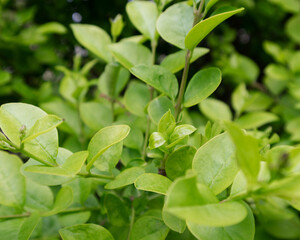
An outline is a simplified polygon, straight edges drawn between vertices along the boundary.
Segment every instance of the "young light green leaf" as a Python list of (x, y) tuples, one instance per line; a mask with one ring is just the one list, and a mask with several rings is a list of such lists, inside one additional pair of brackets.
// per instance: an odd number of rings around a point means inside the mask
[(196, 128), (194, 126), (187, 124), (184, 124), (176, 126), (174, 130), (170, 136), (169, 140), (170, 144), (166, 147), (172, 147), (178, 143), (187, 136), (191, 135), (192, 133), (196, 131)]
[(247, 92), (246, 85), (243, 83), (242, 83), (236, 87), (234, 91), (231, 96), (231, 103), (235, 111), (237, 116), (239, 116), (244, 110), (245, 103), (249, 95), (248, 90)]
[[(109, 48), (112, 54), (117, 60), (120, 64), (122, 64), (125, 68), (129, 69), (133, 67), (141, 64), (148, 65), (152, 65), (152, 56), (150, 50), (146, 47), (140, 44), (133, 42), (125, 41), (123, 41), (118, 43), (112, 44), (109, 47)], [(136, 54), (131, 54), (134, 53)]]
[(250, 208), (247, 204), (243, 203), (243, 204), (247, 210), (247, 217), (241, 222), (235, 225), (223, 227), (211, 227), (203, 225), (195, 224), (196, 223), (187, 222), (188, 228), (193, 234), (197, 239), (206, 240), (218, 239), (229, 240), (252, 240), (254, 239), (255, 229), (255, 224), (253, 214)]
[(145, 173), (141, 175), (135, 180), (134, 184), (137, 189), (147, 191), (153, 192), (165, 195), (168, 189), (172, 182), (166, 177), (163, 176), (158, 174), (150, 173)]
[(200, 22), (193, 27), (188, 33), (185, 39), (185, 44), (186, 48), (191, 49), (191, 50), (195, 48), (211, 31), (221, 23), (230, 17), (244, 10), (244, 8), (240, 8), (235, 10), (222, 13), (221, 14), (215, 15)]
[(111, 35), (115, 38), (116, 38), (121, 34), (124, 27), (123, 16), (120, 14), (118, 14), (113, 20), (112, 18), (110, 22), (111, 24)]
[(47, 212), (42, 213), (42, 216), (49, 216), (54, 215), (62, 211), (67, 208), (72, 204), (73, 200), (73, 192), (71, 188), (69, 187), (62, 187), (57, 194), (56, 197), (53, 207), (50, 211), (45, 211)]
[[(181, 50), (175, 53), (171, 54), (170, 54), (164, 58), (160, 65), (164, 67), (170, 71), (170, 72), (175, 73), (183, 69), (185, 64), (185, 59), (187, 50)], [(194, 62), (195, 61), (200, 57), (201, 57), (209, 52), (209, 49), (205, 48), (195, 48), (193, 52), (192, 59), (191, 57), (190, 63)]]
[(188, 176), (183, 178), (180, 178), (173, 182), (167, 193), (166, 206), (166, 211), (176, 216), (189, 222), (207, 226), (220, 227), (228, 226), (236, 224), (242, 221), (247, 215), (247, 211), (244, 205), (239, 202), (227, 202), (219, 203), (217, 198), (213, 194), (206, 186), (199, 183), (197, 184), (196, 176)]
[(60, 118), (54, 115), (47, 115), (42, 118), (37, 120), (34, 125), (30, 128), (22, 141), (22, 143), (24, 143), (30, 141), (34, 139), (40, 135), (44, 134), (54, 129), (63, 123), (63, 119)]
[[(192, 29), (193, 23), (193, 8), (188, 5), (184, 2), (182, 3), (174, 4), (161, 14), (157, 21), (157, 30), (161, 37), (166, 41), (182, 49), (185, 49), (185, 43), (184, 43), (187, 33)], [(174, 24), (179, 23), (181, 24)]]
[(37, 165), (29, 166), (25, 168), (25, 171), (43, 174), (53, 175), (60, 176), (64, 176), (71, 177), (76, 175), (81, 169), (84, 163), (88, 156), (88, 151), (83, 151), (75, 153), (68, 158), (66, 160), (61, 166), (55, 167), (50, 167)]
[(150, 137), (149, 140), (149, 148), (151, 149), (155, 149), (160, 147), (164, 145), (167, 141), (164, 134), (160, 132), (153, 132)]
[(199, 104), (199, 107), (202, 113), (208, 118), (214, 121), (219, 120), (226, 120), (228, 121), (232, 119), (232, 114), (230, 109), (228, 105), (222, 101), (219, 100), (214, 98), (207, 98)]
[[(45, 185), (48, 186), (54, 186), (62, 184), (72, 180), (72, 177), (61, 176), (44, 174), (25, 171), (25, 167), (26, 168), (30, 166), (44, 166), (44, 165), (31, 158), (24, 164), (23, 165), (21, 169), (22, 174), (27, 178), (39, 184)], [(63, 164), (72, 154), (73, 153), (68, 150), (63, 148), (59, 148), (58, 153), (56, 160), (59, 165), (63, 165)]]
[[(36, 122), (38, 120), (48, 115), (44, 111), (39, 108), (32, 105), (21, 103), (9, 103), (1, 106), (0, 111), (0, 126), (3, 131), (10, 141), (12, 141), (15, 145), (20, 146), (21, 142), (20, 140), (21, 134), (20, 130), (25, 131), (32, 128)], [(58, 150), (58, 135), (56, 129), (52, 129), (52, 130), (44, 134), (40, 135), (35, 139), (31, 141), (24, 144), (24, 150), (30, 153), (31, 157), (34, 157), (43, 163), (50, 165), (54, 165)]]
[(205, 0), (205, 9), (204, 16), (205, 14), (205, 17), (208, 12), (219, 0)]
[(19, 231), (17, 240), (27, 240), (29, 239), (40, 220), (40, 216), (39, 213), (35, 212), (37, 213), (32, 213), (31, 216), (26, 219), (25, 220), (22, 224)]
[(231, 138), (236, 148), (236, 156), (237, 162), (239, 166), (245, 175), (250, 185), (256, 183), (258, 175), (260, 168), (260, 161), (261, 157), (259, 151), (260, 150), (258, 146), (258, 140), (251, 136), (246, 134), (243, 130), (236, 126), (235, 124), (227, 122), (226, 127)]
[(20, 169), (22, 165), (22, 161), (16, 156), (0, 150), (0, 167), (1, 165), (0, 172), (0, 204), (6, 206), (11, 206), (17, 208), (22, 209), (25, 202), (25, 180), (24, 176), (20, 174)]
[(19, 231), (18, 231), (21, 227), (25, 220), (25, 218), (16, 218), (14, 219), (3, 221), (0, 222), (0, 229), (1, 237), (3, 240), (18, 239)]
[(231, 185), (238, 171), (238, 167), (236, 163), (235, 154), (235, 147), (227, 133), (223, 133), (223, 134), (216, 136), (199, 148), (193, 160), (193, 169), (198, 175), (198, 181), (207, 185), (211, 189), (214, 194), (219, 194), (229, 186)]
[(43, 24), (38, 27), (37, 30), (39, 33), (44, 34), (65, 34), (67, 31), (66, 27), (63, 25), (57, 22), (49, 22), (44, 24)]
[(158, 130), (159, 132), (168, 136), (169, 135), (173, 132), (176, 126), (175, 118), (174, 117), (170, 110), (169, 110), (162, 116), (158, 124)]
[(102, 29), (96, 26), (87, 24), (71, 24), (71, 28), (75, 37), (79, 43), (98, 57), (99, 57), (109, 63), (112, 59), (111, 55), (109, 51), (108, 46), (111, 42), (110, 36)]
[(176, 96), (178, 92), (178, 83), (176, 77), (176, 76), (163, 67), (158, 65), (149, 66), (147, 65), (138, 65), (130, 69), (131, 73), (141, 80), (163, 93), (170, 97), (171, 99), (175, 99)]
[(237, 125), (238, 125), (242, 128), (248, 129), (261, 127), (262, 126), (266, 124), (272, 122), (277, 121), (280, 119), (275, 114), (267, 112), (261, 111), (258, 111), (254, 112), (248, 113), (242, 116), (235, 121)]
[(190, 107), (199, 103), (205, 99), (213, 93), (221, 83), (221, 71), (217, 68), (208, 68), (199, 71), (193, 76), (188, 85), (184, 96), (184, 106), (186, 107)]
[(123, 226), (128, 224), (129, 220), (129, 215), (125, 204), (121, 198), (114, 194), (109, 193), (104, 196), (104, 205), (106, 209), (108, 216), (108, 222), (114, 226)]
[(131, 82), (128, 87), (124, 95), (124, 103), (127, 109), (132, 113), (138, 116), (145, 116), (145, 109), (148, 104), (150, 100), (150, 93), (149, 89), (144, 83), (138, 82)]
[(165, 170), (168, 177), (172, 180), (174, 180), (179, 177), (184, 176), (187, 170), (192, 168), (192, 164), (194, 156), (196, 152), (196, 148), (192, 146), (182, 146), (171, 153), (167, 159), (165, 165)]
[(163, 240), (167, 237), (169, 230), (169, 229), (164, 223), (162, 220), (156, 217), (152, 216), (145, 216), (140, 218), (133, 224), (132, 231), (130, 235), (130, 240), (139, 240), (143, 239), (148, 240)]
[(91, 140), (88, 146), (89, 155), (88, 156), (87, 162), (88, 162), (87, 166), (87, 170), (89, 170), (92, 166), (95, 161), (110, 147), (115, 144), (123, 140), (129, 134), (130, 128), (129, 126), (125, 125), (116, 125), (112, 126), (106, 127), (97, 132)]
[(102, 226), (94, 224), (80, 224), (68, 227), (59, 230), (60, 236), (61, 236), (63, 240), (88, 240), (86, 239), (93, 240), (114, 240), (114, 239), (110, 232)]
[(152, 40), (156, 39), (156, 21), (158, 17), (158, 10), (156, 5), (154, 2), (142, 1), (133, 1), (126, 4), (126, 11), (128, 15), (130, 20), (133, 24), (143, 35)]
[(140, 167), (134, 167), (126, 169), (116, 176), (116, 178), (107, 184), (105, 186), (106, 189), (115, 189), (119, 188), (132, 184), (138, 177), (144, 173), (145, 173), (145, 169)]

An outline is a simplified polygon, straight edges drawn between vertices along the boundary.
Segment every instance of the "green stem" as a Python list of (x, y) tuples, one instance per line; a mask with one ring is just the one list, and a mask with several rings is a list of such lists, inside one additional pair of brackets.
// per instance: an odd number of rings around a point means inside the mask
[(131, 212), (131, 217), (129, 230), (127, 240), (130, 240), (130, 236), (132, 231), (133, 223), (134, 225), (135, 215), (135, 210), (133, 206), (132, 205)]
[(0, 220), (3, 219), (8, 219), (19, 218), (28, 217), (32, 214), (30, 213), (23, 213), (25, 214), (20, 214), (10, 215), (4, 216), (0, 216)]
[[(147, 124), (145, 133), (145, 137), (143, 146), (142, 155), (142, 159), (145, 160), (146, 158), (146, 153), (148, 142), (148, 140), (150, 132), (151, 120), (148, 114), (147, 116)], [(154, 40), (151, 42), (152, 58), (152, 63), (153, 65), (155, 64), (156, 54), (157, 42), (158, 41)], [(154, 93), (154, 89), (153, 87), (148, 85), (149, 86), (150, 96), (150, 101), (152, 101)]]
[(75, 212), (90, 211), (97, 211), (101, 209), (98, 207), (93, 207), (89, 208), (83, 207), (78, 207), (76, 208), (72, 208), (61, 211), (60, 213), (70, 213)]
[(187, 79), (189, 70), (190, 62), (192, 55), (192, 51), (188, 50), (185, 59), (185, 65), (181, 81), (179, 93), (178, 99), (175, 108), (175, 119), (177, 122), (179, 114), (181, 111), (181, 106), (185, 90), (185, 88), (187, 83)]
[[(175, 120), (178, 121), (178, 118), (181, 111), (182, 110), (181, 107), (186, 86), (190, 63), (192, 57), (193, 51), (193, 49), (187, 51), (185, 59), (185, 65), (181, 81), (179, 93), (176, 105), (175, 106)], [(193, 26), (194, 26), (201, 21), (203, 17), (204, 17), (202, 13), (204, 8), (204, 4), (205, 0), (201, 0), (201, 1), (197, 10), (195, 11), (194, 12), (194, 19)]]
[(76, 174), (78, 175), (86, 178), (90, 177), (92, 178), (107, 179), (112, 180), (116, 177), (113, 176), (105, 175), (101, 174), (103, 175), (98, 174), (86, 173), (88, 174), (80, 173)]

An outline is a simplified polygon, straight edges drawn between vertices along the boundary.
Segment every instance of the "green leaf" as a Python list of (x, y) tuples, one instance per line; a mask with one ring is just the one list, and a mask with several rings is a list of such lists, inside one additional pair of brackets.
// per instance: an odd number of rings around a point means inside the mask
[(79, 107), (80, 113), (81, 118), (84, 123), (93, 130), (97, 131), (98, 130), (102, 128), (111, 124), (113, 120), (113, 114), (110, 107), (108, 105), (101, 103), (93, 101), (89, 102), (80, 103)]
[(87, 170), (89, 170), (92, 166), (95, 161), (110, 147), (115, 144), (123, 140), (129, 134), (130, 128), (129, 126), (125, 125), (116, 125), (112, 126), (106, 127), (97, 132), (91, 140), (88, 146), (89, 156), (88, 154), (87, 165)]
[[(175, 73), (183, 69), (185, 64), (185, 59), (187, 50), (181, 50), (175, 53), (171, 54), (170, 54), (164, 58), (160, 65), (164, 67), (170, 71), (170, 72)], [(192, 59), (191, 57), (190, 63), (194, 62), (195, 61), (200, 57), (201, 57), (209, 52), (209, 49), (205, 48), (195, 48), (193, 52)]]
[(73, 200), (73, 192), (71, 188), (67, 186), (66, 187), (62, 187), (57, 194), (56, 197), (53, 207), (50, 211), (47, 211), (42, 214), (42, 216), (49, 216), (54, 215), (66, 209), (67, 208), (72, 204)]
[(140, 44), (134, 42), (122, 41), (124, 42), (114, 43), (116, 44), (111, 44), (109, 48), (112, 54), (120, 64), (122, 64), (125, 68), (129, 69), (135, 66), (142, 64), (148, 65), (152, 65), (152, 55), (149, 49), (146, 47)]
[(185, 231), (186, 227), (186, 222), (183, 220), (171, 214), (165, 210), (165, 208), (164, 206), (162, 213), (162, 217), (164, 222), (170, 229), (179, 233), (183, 233)]
[(115, 189), (123, 187), (134, 183), (137, 178), (144, 173), (145, 173), (145, 169), (140, 167), (134, 167), (126, 169), (116, 176), (116, 178), (107, 184), (105, 186), (106, 189)]
[(300, 43), (300, 32), (299, 28), (300, 20), (300, 16), (298, 15), (296, 15), (292, 17), (287, 21), (285, 28), (288, 35), (294, 42), (299, 43)]
[(94, 25), (84, 24), (71, 24), (71, 28), (75, 37), (79, 43), (90, 51), (98, 57), (106, 61), (106, 62), (110, 62), (112, 59), (111, 55), (107, 46), (111, 44), (111, 40), (109, 35), (102, 29)]
[(271, 122), (278, 121), (279, 119), (275, 114), (267, 112), (259, 111), (254, 112), (248, 113), (242, 116), (235, 121), (237, 125), (238, 125), (242, 128), (248, 129), (261, 127), (262, 126), (266, 124)]
[(159, 132), (168, 136), (169, 135), (173, 132), (176, 126), (175, 118), (174, 117), (170, 110), (169, 110), (162, 116), (158, 124), (158, 130)]
[(44, 110), (48, 112), (56, 115), (64, 119), (64, 123), (60, 125), (60, 129), (69, 133), (79, 136), (80, 134), (80, 120), (78, 117), (78, 112), (67, 103), (67, 102), (60, 99), (56, 99), (48, 102), (42, 103), (41, 106)]
[(81, 169), (84, 163), (88, 156), (88, 152), (86, 151), (82, 151), (73, 154), (69, 157), (66, 160), (63, 164), (57, 167), (51, 167), (35, 165), (33, 166), (29, 166), (25, 168), (25, 171), (44, 174), (60, 176), (64, 176), (71, 177), (76, 175)]
[(77, 177), (79, 178), (75, 178), (69, 182), (63, 184), (64, 187), (67, 186), (71, 188), (73, 192), (73, 204), (78, 203), (82, 205), (84, 205), (90, 194), (92, 189), (93, 179), (89, 178), (81, 178)]
[(3, 221), (0, 222), (0, 229), (1, 237), (3, 240), (7, 240), (18, 239), (19, 237), (19, 230), (24, 222), (25, 219), (23, 218), (15, 218), (15, 219)]
[(114, 226), (122, 226), (127, 225), (129, 221), (129, 217), (127, 209), (125, 204), (122, 200), (122, 199), (117, 196), (117, 195), (109, 193), (104, 196), (104, 205), (106, 209), (109, 223), (113, 225)]
[(231, 185), (238, 171), (235, 156), (235, 147), (227, 133), (224, 133), (213, 138), (199, 148), (193, 160), (193, 170), (197, 173), (199, 182), (207, 185), (211, 189), (214, 194), (219, 194), (224, 190)]
[[(35, 182), (43, 185), (52, 186), (59, 185), (69, 181), (73, 178), (72, 177), (60, 176), (44, 174), (31, 172), (25, 171), (25, 167), (26, 168), (30, 166), (45, 166), (31, 158), (22, 166), (21, 171), (24, 176)], [(72, 154), (73, 153), (68, 150), (63, 148), (59, 148), (58, 154), (56, 160), (59, 165), (63, 165), (64, 163)]]
[(134, 81), (130, 83), (124, 95), (124, 103), (127, 109), (132, 113), (138, 116), (145, 116), (145, 109), (148, 104), (150, 100), (150, 92), (148, 87), (143, 83)]
[(35, 229), (40, 220), (40, 217), (38, 213), (32, 213), (31, 216), (26, 219), (22, 224), (19, 231), (17, 240), (26, 240), (30, 239), (30, 237)]
[(247, 210), (247, 217), (241, 222), (235, 225), (223, 227), (211, 227), (188, 222), (187, 224), (189, 229), (197, 239), (206, 240), (218, 239), (227, 240), (252, 240), (254, 239), (255, 231), (255, 224), (253, 214), (250, 208), (247, 204), (243, 203), (244, 206)]
[(2, 86), (8, 83), (11, 79), (12, 78), (10, 73), (9, 72), (0, 70), (0, 86)]
[(190, 135), (197, 130), (194, 126), (187, 124), (184, 124), (176, 126), (174, 130), (170, 136), (169, 140), (170, 144), (166, 147), (169, 148), (174, 146), (178, 143), (185, 138), (185, 137)]
[(116, 38), (121, 34), (124, 27), (124, 25), (123, 16), (121, 14), (117, 14), (117, 15), (113, 20), (112, 18), (110, 22), (111, 24), (111, 35)]
[(6, 206), (10, 206), (22, 209), (25, 201), (25, 178), (20, 174), (20, 169), (22, 165), (22, 161), (16, 156), (0, 150), (0, 166), (1, 164), (0, 173), (0, 204)]
[(37, 30), (39, 33), (44, 34), (65, 34), (67, 31), (66, 27), (63, 25), (57, 22), (49, 22), (44, 24), (43, 24), (38, 27)]
[(221, 71), (217, 68), (206, 68), (208, 69), (204, 69), (197, 72), (190, 81), (187, 87), (184, 97), (184, 106), (186, 107), (190, 107), (199, 103), (205, 99), (213, 93), (221, 83)]
[(218, 120), (231, 120), (232, 118), (232, 114), (230, 109), (228, 105), (222, 101), (213, 98), (210, 98), (206, 99), (199, 104), (199, 107), (202, 112), (205, 116), (211, 120), (215, 121)]
[(159, 91), (165, 94), (174, 100), (178, 92), (178, 83), (175, 75), (170, 72), (166, 69), (165, 68), (158, 65), (149, 66), (145, 65), (139, 65), (130, 69), (131, 73), (141, 80), (153, 87)]
[(239, 166), (245, 175), (250, 185), (256, 183), (258, 175), (260, 168), (260, 161), (261, 157), (259, 151), (260, 150), (258, 146), (258, 140), (251, 136), (246, 134), (245, 132), (234, 124), (230, 122), (226, 123), (226, 127), (231, 138), (236, 148), (236, 156), (237, 162)]
[(145, 216), (140, 218), (134, 223), (130, 236), (130, 240), (164, 240), (168, 234), (169, 230), (169, 229), (164, 223), (161, 219), (151, 216)]
[(34, 125), (30, 128), (22, 141), (22, 143), (24, 143), (32, 140), (43, 134), (44, 134), (54, 129), (60, 125), (63, 121), (64, 120), (54, 115), (48, 115), (38, 120), (37, 120)]
[(103, 227), (99, 225), (93, 224), (79, 224), (73, 226), (67, 227), (59, 230), (60, 236), (61, 236), (63, 240), (91, 240), (114, 240), (114, 239), (109, 231)]
[(158, 148), (164, 145), (167, 141), (165, 138), (165, 135), (159, 132), (153, 132), (150, 137), (149, 140), (149, 148), (152, 149)]
[(110, 172), (117, 164), (121, 157), (122, 152), (123, 148), (123, 143), (122, 141), (120, 142), (115, 144), (110, 147), (94, 162), (94, 166), (99, 170), (101, 171), (105, 171)]
[(204, 14), (205, 16), (208, 12), (219, 0), (205, 0), (205, 10)]
[(131, 130), (129, 134), (125, 140), (124, 141), (124, 146), (125, 146), (132, 149), (137, 149), (139, 152), (141, 148), (142, 149), (143, 144), (144, 140), (144, 135), (142, 131), (139, 127), (135, 126), (131, 126)]
[(104, 71), (99, 78), (98, 83), (98, 88), (100, 92), (105, 94), (113, 98), (117, 98), (120, 93), (124, 88), (130, 77), (130, 73), (127, 69), (122, 67), (119, 63), (113, 62), (106, 65)]
[(244, 205), (239, 202), (218, 202), (218, 200), (206, 186), (196, 182), (196, 176), (188, 176), (184, 178), (179, 178), (173, 182), (167, 193), (166, 206), (166, 211), (176, 216), (189, 222), (207, 226), (220, 227), (228, 226), (236, 224), (242, 221), (247, 216), (247, 211)]
[(87, 222), (91, 216), (91, 212), (89, 211), (83, 211), (81, 212), (73, 212), (64, 214), (60, 214), (58, 217), (58, 221), (61, 226), (62, 227), (66, 227), (79, 224), (83, 224)]
[(185, 44), (184, 42), (187, 35), (193, 26), (193, 8), (188, 5), (185, 2), (183, 3), (174, 4), (161, 14), (157, 21), (157, 30), (161, 37), (166, 41), (182, 49), (185, 49)]
[[(0, 126), (2, 130), (8, 138), (12, 142), (19, 147), (21, 143), (20, 138), (21, 138), (21, 134), (20, 130), (23, 129), (25, 131), (32, 128), (36, 122), (38, 120), (48, 115), (39, 108), (32, 105), (21, 103), (9, 103), (1, 106), (0, 111)], [(40, 135), (36, 138), (24, 144), (24, 150), (30, 153), (32, 157), (36, 156), (37, 159), (42, 160), (51, 164), (55, 163), (56, 158), (58, 150), (58, 135), (56, 129), (52, 129), (52, 130), (44, 134)]]
[(238, 85), (238, 87), (236, 87), (232, 95), (231, 96), (231, 103), (237, 115), (239, 115), (243, 112), (245, 103), (249, 95), (247, 89), (246, 90), (246, 86), (243, 82), (242, 84)]
[(156, 21), (158, 17), (158, 12), (156, 4), (154, 2), (140, 1), (133, 1), (126, 4), (126, 11), (128, 15), (130, 20), (133, 24), (143, 35), (152, 40), (156, 39)]
[(192, 164), (194, 156), (196, 152), (196, 148), (192, 146), (182, 146), (171, 153), (167, 159), (165, 165), (165, 170), (168, 177), (172, 180), (174, 180), (179, 177), (184, 176), (187, 170), (192, 168)]
[(173, 115), (174, 111), (174, 105), (170, 99), (168, 97), (164, 96), (161, 96), (154, 99), (149, 103), (148, 108), (148, 112), (149, 116), (154, 123), (157, 124), (158, 124), (163, 115), (170, 110)]
[(134, 184), (137, 189), (147, 191), (153, 192), (165, 195), (168, 189), (172, 182), (166, 177), (163, 176), (158, 174), (150, 173), (145, 173), (141, 175), (135, 180)]
[(299, 72), (300, 72), (300, 51), (296, 51), (292, 56), (290, 60), (289, 61), (289, 66), (290, 68), (294, 73)]
[(221, 23), (230, 17), (244, 10), (244, 8), (241, 8), (216, 15), (215, 15), (200, 22), (193, 27), (188, 33), (185, 39), (185, 44), (186, 48), (191, 49), (191, 50), (195, 48), (211, 31)]
[(48, 186), (44, 186), (37, 183), (33, 181), (28, 178), (26, 178), (26, 201), (25, 205), (26, 209), (30, 209), (42, 211), (46, 211), (51, 209), (53, 204), (53, 194), (51, 190)]

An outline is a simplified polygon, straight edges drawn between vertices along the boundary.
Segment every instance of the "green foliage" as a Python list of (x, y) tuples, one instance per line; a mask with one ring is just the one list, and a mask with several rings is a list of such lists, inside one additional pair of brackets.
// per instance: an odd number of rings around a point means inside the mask
[[(300, 140), (299, 75), (300, 71), (299, 34), (299, 4), (296, 0), (234, 1), (202, 0), (186, 1), (156, 0), (152, 1), (129, 1), (120, 12), (100, 27), (86, 23), (71, 24), (69, 29), (57, 22), (50, 21), (40, 25), (34, 24), (36, 10), (29, 8), (21, 11), (12, 3), (0, 0), (0, 13), (4, 16), (0, 21), (0, 97), (6, 97), (0, 109), (0, 238), (5, 240), (36, 239), (171, 240), (218, 239), (243, 240), (276, 239), (299, 239), (300, 215), (300, 149), (298, 145)], [(247, 44), (249, 36), (255, 49), (249, 49), (252, 55), (241, 55), (232, 43)], [(12, 63), (18, 54), (11, 54), (12, 49), (31, 60), (29, 64)], [(78, 42), (71, 68), (67, 46), (74, 41)], [(265, 32), (272, 33), (272, 23), (281, 42), (276, 42), (276, 38), (265, 37)], [(231, 17), (238, 23), (237, 32), (224, 21)], [(55, 75), (47, 80), (41, 69)], [(255, 32), (248, 36), (248, 21)], [(265, 39), (254, 40), (259, 30)], [(2, 59), (2, 51), (13, 59), (6, 57), (7, 64)], [(30, 78), (36, 74), (46, 81)], [(61, 45), (53, 45), (57, 36)], [(278, 31), (283, 24), (286, 31)], [(99, 0), (101, 7), (107, 4)]]

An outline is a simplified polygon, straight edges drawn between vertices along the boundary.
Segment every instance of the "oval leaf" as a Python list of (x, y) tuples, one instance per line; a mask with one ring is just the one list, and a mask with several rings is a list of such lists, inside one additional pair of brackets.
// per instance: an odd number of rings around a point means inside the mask
[(230, 17), (244, 10), (244, 8), (240, 8), (235, 10), (226, 12), (213, 16), (202, 21), (197, 24), (190, 30), (185, 39), (185, 44), (186, 48), (191, 49), (191, 50), (195, 48), (211, 31), (221, 23)]
[(175, 99), (176, 96), (178, 91), (178, 83), (175, 75), (173, 74), (163, 67), (157, 65), (151, 66), (143, 65), (139, 65), (130, 69), (131, 73), (141, 80), (153, 87), (159, 91), (167, 95), (172, 99)]
[(208, 68), (206, 69), (200, 70), (200, 71), (196, 73), (190, 81), (187, 87), (184, 97), (184, 106), (186, 107), (190, 107), (199, 103), (213, 93), (221, 83), (221, 71), (217, 68)]
[(114, 125), (116, 126), (112, 126), (106, 127), (97, 132), (91, 140), (88, 146), (89, 155), (87, 161), (88, 162), (87, 166), (87, 170), (89, 170), (92, 166), (95, 161), (110, 147), (126, 138), (129, 133), (130, 129), (130, 127), (126, 125)]
[(168, 189), (172, 182), (167, 178), (161, 175), (152, 173), (144, 173), (137, 178), (134, 183), (136, 188), (140, 190), (148, 191), (153, 192), (159, 193), (165, 195)]
[(162, 38), (166, 41), (182, 49), (185, 49), (185, 45), (184, 41), (188, 33), (192, 28), (193, 24), (193, 8), (185, 3), (181, 3), (175, 4), (170, 7), (164, 12), (160, 16), (157, 21), (157, 30)]

